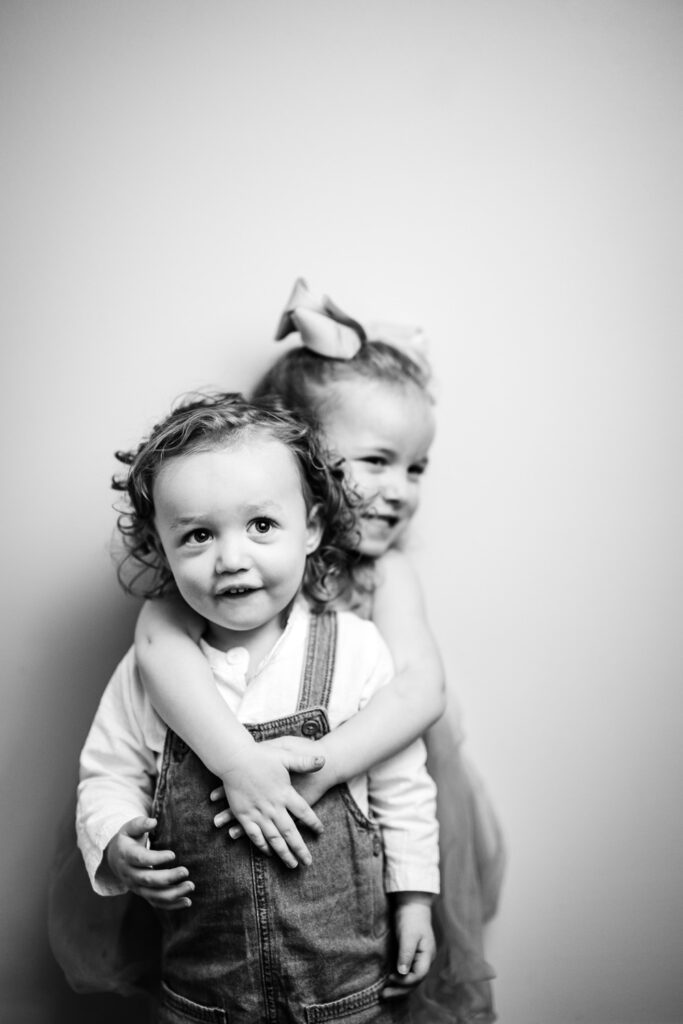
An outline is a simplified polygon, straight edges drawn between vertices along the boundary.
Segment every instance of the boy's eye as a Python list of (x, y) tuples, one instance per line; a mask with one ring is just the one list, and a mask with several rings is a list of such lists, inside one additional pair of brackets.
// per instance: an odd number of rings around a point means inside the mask
[(256, 533), (261, 536), (266, 535), (271, 531), (275, 524), (272, 520), (266, 517), (258, 518), (252, 521), (251, 525), (255, 532)]
[(387, 465), (387, 461), (384, 456), (376, 455), (370, 455), (359, 458), (359, 461), (363, 462), (370, 465), (378, 467), (382, 467)]
[(204, 528), (196, 528), (185, 535), (184, 540), (183, 538), (185, 544), (196, 545), (202, 545), (207, 543), (211, 539), (212, 535), (208, 529)]
[(424, 474), (427, 468), (426, 464), (417, 464), (410, 466), (408, 471), (411, 476), (420, 476)]

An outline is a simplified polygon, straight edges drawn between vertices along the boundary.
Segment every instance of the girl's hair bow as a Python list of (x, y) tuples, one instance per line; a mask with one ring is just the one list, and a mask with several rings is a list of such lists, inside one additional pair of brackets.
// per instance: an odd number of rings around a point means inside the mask
[(277, 327), (275, 340), (282, 340), (295, 330), (299, 333), (302, 344), (322, 357), (343, 360), (351, 360), (365, 343), (376, 341), (382, 341), (404, 352), (428, 374), (430, 370), (427, 355), (427, 338), (420, 327), (379, 322), (371, 322), (364, 326), (344, 312), (328, 295), (316, 296), (311, 292), (305, 279), (300, 277), (296, 281)]
[(296, 280), (292, 292), (281, 317), (276, 331), (275, 340), (281, 340), (294, 331), (298, 331), (303, 345), (321, 356), (334, 359), (351, 360), (368, 339), (362, 325), (346, 314), (327, 296), (316, 296), (311, 293), (306, 281), (301, 277)]

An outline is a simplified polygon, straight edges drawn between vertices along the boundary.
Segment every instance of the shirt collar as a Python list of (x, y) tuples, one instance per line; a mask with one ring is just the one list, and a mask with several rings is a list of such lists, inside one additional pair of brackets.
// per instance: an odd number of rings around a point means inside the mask
[[(211, 646), (202, 638), (199, 642), (200, 648), (206, 657), (214, 674), (220, 678), (232, 680), (236, 677), (245, 679), (249, 670), (250, 658), (249, 652), (245, 647), (239, 646), (232, 647), (225, 651), (219, 650)], [(270, 650), (260, 662), (251, 677), (252, 679), (259, 675), (278, 654), (281, 648), (287, 641), (302, 616), (309, 614), (307, 605), (302, 598), (298, 598), (293, 605), (284, 630)]]

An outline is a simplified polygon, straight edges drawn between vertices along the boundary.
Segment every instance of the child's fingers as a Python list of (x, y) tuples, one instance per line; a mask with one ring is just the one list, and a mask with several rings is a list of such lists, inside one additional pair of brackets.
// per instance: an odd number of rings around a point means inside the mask
[[(228, 827), (230, 838), (235, 840), (245, 835), (245, 830), (238, 822), (230, 810), (228, 809), (220, 812), (214, 817), (213, 821), (215, 828), (221, 828)], [(301, 814), (295, 815), (301, 818), (302, 823), (307, 825), (313, 831), (319, 834), (324, 831), (324, 827), (319, 819), (306, 803), (302, 801), (303, 806)], [(302, 847), (296, 847), (293, 851), (295, 855), (298, 849), (304, 857)]]
[(324, 831), (324, 827), (320, 819), (303, 797), (294, 790), (291, 798), (288, 803), (288, 811), (301, 823), (319, 835)]
[(412, 988), (406, 985), (401, 986), (395, 982), (390, 978), (386, 985), (382, 990), (381, 995), (382, 999), (405, 998), (410, 992)]
[(309, 773), (318, 771), (325, 765), (325, 758), (320, 754), (290, 754), (284, 761), (285, 765), (291, 773)]
[(189, 879), (189, 871), (184, 867), (177, 867), (179, 868), (156, 870), (136, 871), (132, 873), (136, 886), (146, 889), (156, 889), (160, 890), (175, 886), (180, 886)]
[(157, 850), (145, 848), (136, 843), (134, 844), (129, 844), (125, 854), (128, 865), (134, 869), (158, 868), (175, 860), (175, 854), (170, 850)]
[[(319, 770), (324, 764), (325, 758), (318, 742), (314, 740), (298, 736), (289, 735), (266, 741), (268, 744), (279, 749), (284, 755), (281, 760), (290, 771), (303, 772)], [(307, 766), (298, 768), (299, 764)]]
[[(263, 832), (271, 847), (287, 866), (296, 867), (298, 861), (308, 867), (312, 862), (312, 857), (295, 823), (290, 814), (286, 812), (273, 817), (269, 831), (264, 827)], [(301, 801), (302, 806), (310, 811), (305, 801)], [(315, 820), (319, 821), (315, 815)]]
[(185, 910), (192, 906), (192, 900), (186, 896), (171, 903), (165, 903), (157, 909), (168, 911)]
[(410, 985), (417, 985), (424, 979), (428, 972), (432, 961), (432, 955), (428, 950), (418, 947), (412, 965), (411, 969), (405, 977), (406, 983)]
[(382, 991), (382, 998), (389, 999), (399, 997), (404, 997), (423, 979), (424, 975), (411, 970), (409, 973), (405, 974), (392, 973), (387, 980), (385, 987)]
[[(290, 813), (292, 813), (314, 832), (319, 833), (323, 832), (323, 824), (307, 802), (292, 788), (288, 800), (288, 804), (284, 811), (267, 817), (262, 813), (254, 820), (245, 820), (239, 821), (229, 807), (218, 812), (213, 819), (214, 827), (219, 828), (228, 827), (231, 839), (237, 839), (244, 835), (264, 854), (269, 855), (274, 852), (287, 866), (294, 868), (298, 866), (299, 861), (309, 866), (313, 859)], [(210, 794), (211, 799), (223, 793), (223, 789), (215, 790)]]
[(424, 936), (409, 937), (405, 940), (399, 942), (399, 948), (397, 960), (397, 971), (390, 976), (387, 987), (403, 991), (420, 983), (428, 973), (433, 957), (433, 950), (432, 943)]
[(127, 822), (121, 829), (121, 833), (137, 840), (142, 838), (156, 827), (157, 822), (155, 818), (139, 816)]
[(213, 820), (215, 827), (219, 828), (227, 826), (231, 824), (236, 820), (232, 812), (231, 812), (229, 808), (221, 811), (216, 814)]
[[(271, 849), (283, 862), (286, 866), (293, 869), (297, 867), (299, 862), (292, 851), (290, 841), (286, 840), (282, 835), (274, 833), (267, 837)], [(311, 863), (310, 855), (306, 849), (305, 856), (300, 850), (297, 851), (299, 858), (303, 863), (307, 864)], [(304, 858), (307, 854), (307, 859)]]
[(414, 962), (417, 952), (417, 937), (409, 936), (400, 938), (397, 960), (397, 974), (400, 979), (407, 979), (413, 968)]
[(252, 842), (261, 853), (267, 856), (272, 856), (272, 852), (259, 826), (252, 822), (244, 826), (244, 833), (248, 839)]
[(225, 800), (226, 798), (225, 790), (223, 786), (221, 786), (211, 791), (210, 795), (210, 799), (213, 803), (221, 800)]
[(264, 821), (260, 827), (256, 826), (252, 823), (245, 823), (243, 827), (246, 835), (262, 853), (269, 855), (273, 853), (279, 857), (285, 865), (291, 868), (296, 868), (298, 864), (297, 856), (306, 864), (311, 864), (311, 857), (291, 818), (287, 814), (285, 819)]
[(178, 885), (159, 889), (143, 886), (137, 887), (134, 891), (152, 905), (160, 909), (182, 909), (192, 905), (191, 894), (194, 890), (193, 882), (186, 881)]
[(229, 809), (220, 812), (214, 817), (213, 822), (216, 828), (228, 827), (229, 834), (230, 838), (234, 840), (240, 838), (245, 835), (244, 828), (238, 823)]
[(276, 855), (288, 866), (294, 868), (298, 866), (298, 861), (308, 867), (312, 862), (312, 857), (293, 820), (288, 816), (276, 823), (278, 831), (273, 831), (269, 834), (264, 831), (265, 836)]

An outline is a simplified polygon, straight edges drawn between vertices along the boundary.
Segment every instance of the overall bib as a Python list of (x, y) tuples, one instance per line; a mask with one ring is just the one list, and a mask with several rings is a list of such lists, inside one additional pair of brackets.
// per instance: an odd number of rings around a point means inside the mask
[[(246, 837), (234, 841), (214, 826), (208, 795), (217, 781), (182, 740), (169, 729), (152, 812), (159, 822), (152, 841), (155, 848), (175, 850), (177, 863), (187, 867), (196, 886), (191, 909), (162, 912), (162, 988), (158, 1024), (314, 1024), (337, 1021), (353, 1024), (396, 1024), (407, 1020), (408, 1000), (379, 1001), (380, 990), (396, 959), (383, 880), (383, 847), (379, 827), (362, 812), (344, 784), (329, 791), (315, 807), (326, 829), (321, 836), (307, 835), (313, 865), (289, 870), (278, 858), (261, 855)], [(311, 617), (306, 655), (295, 713), (276, 720), (248, 727), (258, 741), (291, 734), (316, 739), (329, 731), (327, 711), (334, 672), (337, 622), (334, 612)]]

